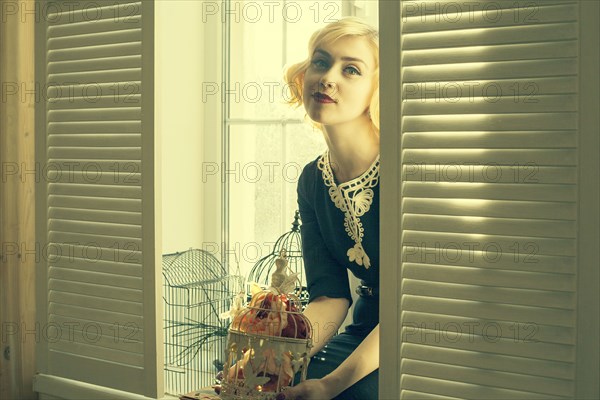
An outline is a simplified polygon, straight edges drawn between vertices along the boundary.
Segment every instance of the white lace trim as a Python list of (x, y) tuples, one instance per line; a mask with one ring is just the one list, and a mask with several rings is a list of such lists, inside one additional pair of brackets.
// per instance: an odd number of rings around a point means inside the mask
[(378, 183), (379, 177), (379, 155), (368, 170), (359, 177), (337, 185), (330, 164), (329, 152), (327, 150), (318, 160), (317, 166), (322, 173), (323, 180), (328, 189), (331, 199), (337, 208), (344, 212), (344, 227), (351, 239), (355, 241), (355, 245), (346, 252), (350, 262), (354, 262), (368, 269), (370, 266), (370, 259), (366, 253), (362, 245), (362, 240), (364, 236), (364, 229), (359, 217), (368, 212), (373, 201), (374, 194), (373, 189)]

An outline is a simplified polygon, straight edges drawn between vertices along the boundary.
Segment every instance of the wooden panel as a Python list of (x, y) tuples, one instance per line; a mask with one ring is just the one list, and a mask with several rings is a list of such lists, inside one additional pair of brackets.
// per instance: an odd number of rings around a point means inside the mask
[[(2, 22), (0, 26), (0, 80), (4, 97), (0, 103), (0, 164), (2, 168), (2, 176), (0, 180), (0, 250), (0, 323), (4, 334), (8, 326), (16, 326), (18, 331), (3, 338), (0, 349), (0, 358), (6, 347), (10, 347), (10, 361), (1, 360), (0, 365), (0, 399), (34, 399), (33, 384), (36, 336), (32, 334), (24, 335), (22, 329), (35, 330), (35, 278), (35, 255), (22, 253), (35, 248), (34, 217), (34, 190), (35, 180), (33, 175), (26, 175), (22, 182), (20, 174), (22, 168), (33, 169), (34, 161), (34, 117), (35, 95), (24, 96), (22, 92), (27, 82), (27, 90), (33, 90), (28, 84), (34, 82), (34, 18), (22, 18), (21, 11), (34, 9), (35, 2), (30, 0), (15, 2), (2, 2)], [(10, 83), (21, 84), (15, 94), (10, 94)], [(17, 8), (16, 14), (6, 12), (5, 5), (11, 5)], [(10, 165), (17, 167), (15, 174), (7, 172)]]

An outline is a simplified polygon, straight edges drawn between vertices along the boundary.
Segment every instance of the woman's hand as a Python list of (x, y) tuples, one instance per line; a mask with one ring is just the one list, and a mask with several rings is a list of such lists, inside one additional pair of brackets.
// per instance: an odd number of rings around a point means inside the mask
[(276, 397), (276, 400), (328, 400), (332, 398), (334, 394), (333, 393), (330, 386), (322, 379), (309, 379), (293, 387), (290, 387), (286, 389)]

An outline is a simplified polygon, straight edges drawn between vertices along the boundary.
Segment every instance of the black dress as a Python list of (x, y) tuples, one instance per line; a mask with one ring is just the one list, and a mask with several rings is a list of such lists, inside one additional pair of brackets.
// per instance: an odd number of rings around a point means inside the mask
[[(379, 284), (379, 156), (373, 163), (370, 168), (358, 178), (340, 184), (336, 182), (330, 166), (328, 151), (305, 166), (298, 182), (298, 202), (302, 224), (301, 228), (303, 256), (310, 301), (318, 297), (346, 298), (352, 303), (350, 288), (346, 269), (350, 269), (363, 285), (374, 288), (377, 295)], [(359, 297), (354, 307), (353, 322), (343, 333), (333, 337), (327, 345), (311, 359), (308, 371), (308, 379), (320, 378), (332, 371), (347, 358), (379, 322), (379, 297), (374, 296)], [(378, 369), (341, 394), (337, 399), (376, 399), (378, 390)]]

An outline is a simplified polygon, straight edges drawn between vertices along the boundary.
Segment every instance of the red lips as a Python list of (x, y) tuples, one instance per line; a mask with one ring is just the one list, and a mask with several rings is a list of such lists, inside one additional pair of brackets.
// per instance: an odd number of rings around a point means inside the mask
[(329, 96), (323, 93), (319, 92), (315, 92), (313, 95), (314, 100), (320, 103), (336, 103), (336, 101)]

